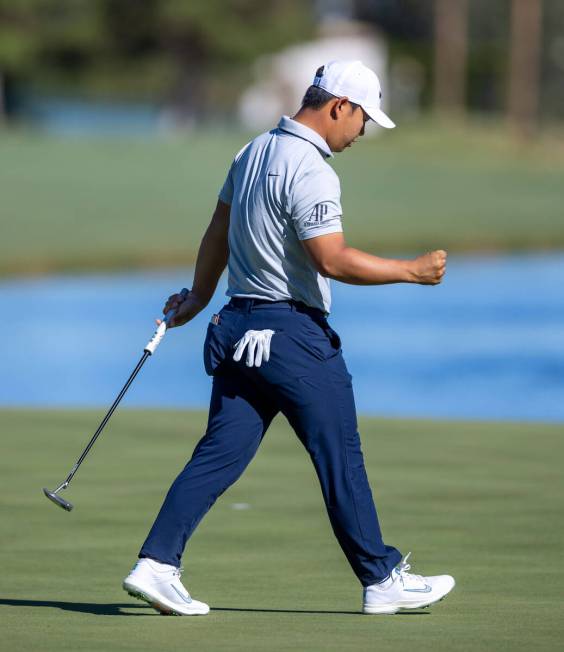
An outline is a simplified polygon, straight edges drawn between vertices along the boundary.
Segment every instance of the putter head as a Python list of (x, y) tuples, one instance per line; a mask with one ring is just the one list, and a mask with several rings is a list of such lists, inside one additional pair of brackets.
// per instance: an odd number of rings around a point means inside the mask
[(55, 492), (54, 491), (50, 491), (46, 488), (43, 488), (43, 491), (46, 497), (54, 503), (63, 509), (69, 512), (73, 509), (73, 505), (66, 501)]

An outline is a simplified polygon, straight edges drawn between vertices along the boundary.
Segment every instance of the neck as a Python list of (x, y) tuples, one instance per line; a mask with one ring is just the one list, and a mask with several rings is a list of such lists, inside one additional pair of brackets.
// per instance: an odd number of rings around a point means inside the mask
[(300, 109), (293, 117), (292, 119), (308, 127), (316, 132), (327, 142), (327, 127), (324, 112), (311, 109)]

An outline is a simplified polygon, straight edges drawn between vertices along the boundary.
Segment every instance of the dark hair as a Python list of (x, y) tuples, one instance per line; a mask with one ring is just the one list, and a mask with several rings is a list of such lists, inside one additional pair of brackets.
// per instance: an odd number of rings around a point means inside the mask
[[(336, 97), (318, 86), (311, 85), (307, 90), (302, 100), (302, 108), (310, 108), (314, 110), (319, 110), (328, 102)], [(316, 71), (316, 78), (322, 76), (324, 67), (322, 66)], [(361, 105), (351, 102), (350, 102), (353, 112)]]
[(324, 105), (335, 97), (320, 87), (311, 85), (307, 90), (302, 101), (302, 108), (310, 108), (316, 110), (321, 109)]

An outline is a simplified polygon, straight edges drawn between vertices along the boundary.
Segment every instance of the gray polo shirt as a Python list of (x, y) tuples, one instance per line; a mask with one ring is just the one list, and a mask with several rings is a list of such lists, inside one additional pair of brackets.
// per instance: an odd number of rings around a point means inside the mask
[(284, 115), (276, 128), (255, 138), (236, 155), (219, 196), (220, 201), (231, 205), (229, 232), (228, 288), (227, 295), (233, 297), (251, 297), (277, 301), (291, 299), (297, 300), (326, 312), (330, 312), (331, 298), (329, 281), (317, 272), (300, 241), (326, 234), (342, 231), (341, 219), (340, 186), (338, 176), (326, 161), (332, 154), (325, 140), (315, 131)]

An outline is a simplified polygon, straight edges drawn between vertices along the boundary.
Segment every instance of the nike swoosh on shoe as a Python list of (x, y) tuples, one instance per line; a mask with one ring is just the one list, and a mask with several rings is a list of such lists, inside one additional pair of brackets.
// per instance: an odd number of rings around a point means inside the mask
[(192, 599), (188, 594), (188, 597), (184, 596), (175, 586), (171, 584), (171, 587), (184, 602), (189, 603), (187, 604), (192, 603)]
[(405, 592), (426, 593), (428, 593), (432, 591), (432, 590), (431, 586), (425, 584), (425, 588), (419, 589), (404, 589)]

